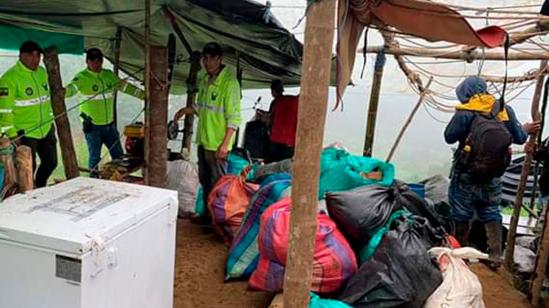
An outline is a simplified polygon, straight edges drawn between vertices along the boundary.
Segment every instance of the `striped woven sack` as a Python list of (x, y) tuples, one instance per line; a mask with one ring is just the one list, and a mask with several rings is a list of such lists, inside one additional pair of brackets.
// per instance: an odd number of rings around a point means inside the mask
[[(282, 291), (284, 278), (284, 269), (288, 247), (290, 223), (290, 216), (291, 198), (285, 198), (267, 209), (261, 217), (260, 232), (258, 240), (260, 255), (258, 266), (249, 280), (249, 286), (254, 289), (272, 292)], [(322, 294), (334, 294), (341, 290), (357, 270), (357, 262), (354, 252), (332, 220), (326, 214), (317, 214), (317, 228), (313, 267), (313, 278), (311, 291)]]
[(231, 245), (234, 236), (240, 227), (244, 215), (250, 201), (251, 197), (258, 188), (259, 185), (247, 183), (245, 180), (251, 168), (247, 166), (240, 175), (235, 175), (229, 174), (220, 178), (208, 196), (208, 209), (212, 218), (212, 225), (216, 233), (222, 237), (227, 245)]
[(291, 182), (291, 176), (285, 172), (278, 174), (274, 174), (266, 178), (262, 183), (260, 188), (253, 196), (251, 200), (250, 205), (244, 217), (241, 227), (237, 233), (231, 246), (226, 266), (226, 280), (238, 278), (246, 278), (250, 276), (257, 266), (259, 258), (259, 252), (257, 244), (257, 239), (259, 232), (259, 226), (261, 214), (270, 206), (275, 203), (283, 197), (289, 195)]

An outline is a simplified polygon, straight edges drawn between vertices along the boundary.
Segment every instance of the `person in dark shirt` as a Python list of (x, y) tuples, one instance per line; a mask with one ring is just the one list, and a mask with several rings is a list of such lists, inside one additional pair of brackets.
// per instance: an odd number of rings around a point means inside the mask
[(271, 93), (274, 99), (271, 104), (269, 113), (270, 127), (270, 145), (268, 162), (275, 162), (294, 157), (294, 153), (296, 133), (297, 124), (298, 106), (299, 96), (284, 95), (284, 88), (281, 80), (273, 80), (271, 83)]
[[(447, 126), (444, 133), (445, 140), (449, 145), (458, 142), (458, 146), (452, 167), (449, 191), (449, 200), (452, 210), (452, 217), (454, 224), (454, 234), (463, 246), (466, 243), (470, 227), (470, 222), (476, 212), (480, 221), (484, 223), (488, 240), (490, 267), (495, 269), (501, 265), (501, 218), (500, 208), (502, 189), (501, 179), (497, 177), (481, 182), (476, 179), (457, 163), (460, 154), (466, 145), (466, 141), (470, 134), (473, 121), (480, 113), (488, 113), (492, 111), (494, 104), (499, 103), (494, 96), (488, 93), (486, 82), (478, 77), (472, 76), (465, 79), (456, 89), (456, 93), (461, 104), (456, 106), (456, 112)], [(497, 114), (497, 118), (504, 123), (512, 138), (512, 142), (516, 144), (524, 144), (529, 134), (536, 133), (539, 128), (539, 122), (522, 124), (517, 120), (514, 110), (506, 104), (504, 109)]]

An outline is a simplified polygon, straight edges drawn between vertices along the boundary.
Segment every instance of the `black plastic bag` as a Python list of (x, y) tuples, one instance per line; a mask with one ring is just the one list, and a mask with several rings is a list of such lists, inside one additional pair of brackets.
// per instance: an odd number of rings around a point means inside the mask
[(419, 216), (426, 218), (431, 226), (437, 228), (443, 225), (442, 224), (438, 217), (438, 216), (423, 198), (419, 197), (416, 193), (411, 190), (407, 184), (396, 179), (393, 185), (395, 191), (397, 191), (396, 196), (399, 203), (413, 214)]
[(425, 201), (416, 194), (404, 183), (400, 181), (395, 181), (393, 185), (389, 187), (374, 184), (374, 185), (363, 186), (349, 191), (327, 193), (326, 198), (329, 214), (338, 226), (355, 250), (358, 250), (368, 243), (371, 238), (379, 228), (385, 225), (392, 213), (402, 208), (408, 209), (412, 214), (425, 217), (428, 219), (432, 226), (437, 227), (441, 225), (435, 215), (428, 207)]
[(413, 216), (398, 218), (393, 225), (394, 228), (385, 235), (374, 256), (363, 264), (342, 293), (339, 299), (354, 307), (422, 307), (424, 303), (442, 282), (442, 275), (435, 262), (426, 251), (433, 246), (433, 241), (439, 237), (438, 231), (430, 226), (427, 220), (421, 217)]
[(336, 223), (354, 249), (358, 250), (368, 243), (370, 239), (379, 228), (385, 225), (392, 213), (402, 207), (398, 203), (393, 189), (378, 185), (369, 185), (360, 187), (347, 191), (327, 193), (326, 198), (329, 215)]

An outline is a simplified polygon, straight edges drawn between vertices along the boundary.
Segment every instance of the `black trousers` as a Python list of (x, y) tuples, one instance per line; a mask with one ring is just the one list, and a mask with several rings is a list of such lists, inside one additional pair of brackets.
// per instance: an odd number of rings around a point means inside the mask
[[(31, 148), (33, 157), (33, 169), (35, 172), (35, 186), (38, 188), (46, 186), (48, 178), (49, 178), (57, 166), (58, 162), (57, 157), (57, 140), (55, 134), (55, 129), (52, 125), (48, 134), (43, 139), (38, 139), (25, 137), (21, 138), (20, 143)], [(36, 155), (38, 155), (40, 161), (40, 165), (37, 169)]]
[(205, 150), (202, 146), (198, 146), (198, 166), (199, 180), (201, 184), (203, 189), (203, 193), (204, 203), (207, 207), (208, 196), (211, 191), (219, 179), (226, 174), (227, 166), (227, 160), (218, 160), (215, 155), (217, 153), (214, 151)]

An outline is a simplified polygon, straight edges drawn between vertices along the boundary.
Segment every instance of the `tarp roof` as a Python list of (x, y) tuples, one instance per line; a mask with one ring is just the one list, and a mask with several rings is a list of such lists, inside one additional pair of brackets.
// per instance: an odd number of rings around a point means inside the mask
[[(267, 7), (250, 0), (231, 1), (215, 0), (152, 0), (151, 9), (151, 45), (166, 45), (170, 34), (175, 32), (166, 14), (166, 10), (172, 11), (175, 21), (194, 50), (200, 51), (206, 42), (215, 41), (221, 44), (225, 50), (225, 63), (234, 69), (237, 61), (236, 53), (240, 55), (240, 64), (243, 71), (243, 88), (267, 87), (271, 79), (278, 78), (284, 80), (286, 84), (299, 84), (302, 46), (289, 31), (282, 27)], [(114, 57), (115, 39), (118, 27), (121, 27), (121, 69), (130, 74), (141, 78), (144, 65), (144, 1), (126, 0), (91, 0), (85, 1), (63, 0), (17, 0), (19, 1), (0, 1), (0, 48), (17, 48), (20, 43), (28, 38), (36, 39), (44, 48), (54, 43), (61, 52), (83, 54), (83, 47), (100, 47), (111, 61)], [(177, 39), (177, 61), (175, 68), (173, 85), (180, 90), (184, 87), (190, 64), (188, 53), (179, 39)]]
[(341, 28), (340, 41), (338, 47), (338, 53), (343, 55), (340, 60), (340, 78), (338, 82), (341, 95), (350, 79), (360, 37), (365, 26), (371, 25), (392, 27), (400, 32), (433, 41), (445, 41), (469, 46), (492, 47), (502, 46), (505, 40), (506, 32), (501, 27), (493, 26), (475, 30), (460, 13), (443, 4), (422, 0), (339, 0), (339, 20)]

